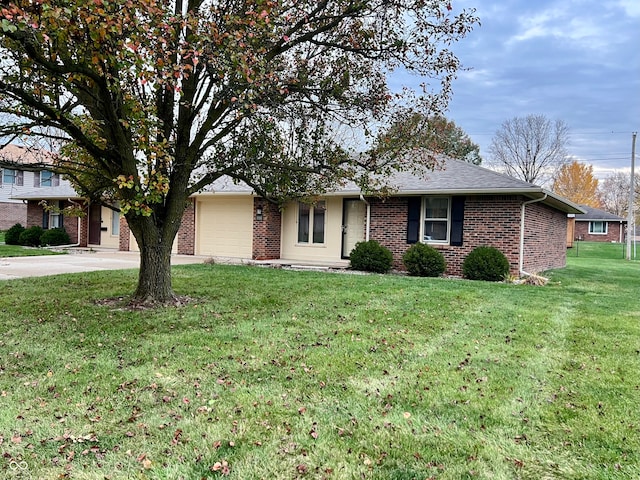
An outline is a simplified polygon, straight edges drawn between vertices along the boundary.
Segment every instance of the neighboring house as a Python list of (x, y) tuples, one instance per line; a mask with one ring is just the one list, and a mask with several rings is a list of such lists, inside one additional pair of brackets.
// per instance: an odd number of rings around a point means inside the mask
[[(395, 268), (402, 268), (402, 255), (413, 243), (422, 242), (432, 245), (446, 257), (448, 274), (460, 276), (462, 261), (474, 247), (485, 245), (497, 247), (507, 256), (514, 274), (539, 272), (566, 265), (567, 214), (584, 213), (577, 205), (542, 188), (462, 161), (447, 159), (443, 170), (429, 171), (424, 178), (402, 173), (391, 179), (395, 193), (385, 198), (364, 195), (353, 185), (318, 197), (313, 204), (291, 201), (281, 209), (254, 194), (249, 187), (224, 179), (214, 184), (209, 191), (194, 196), (184, 216), (174, 249), (179, 253), (250, 260), (278, 260), (294, 263), (347, 264), (348, 256), (357, 242), (370, 239), (378, 241), (393, 252)], [(131, 250), (131, 237), (125, 223), (121, 225), (120, 250)]]
[(623, 218), (600, 209), (582, 205), (581, 207), (586, 213), (575, 215), (574, 239), (585, 241), (612, 242), (625, 242), (625, 230), (626, 220)]
[[(28, 191), (37, 191), (45, 197), (50, 190), (59, 186), (61, 181), (58, 175), (46, 169), (46, 157), (41, 158), (28, 149), (14, 145), (8, 145), (0, 149), (0, 230), (5, 230), (18, 223), (25, 225), (27, 221), (27, 204), (16, 197)], [(50, 220), (56, 222), (55, 217)]]
[[(48, 160), (45, 152), (38, 152), (37, 156), (26, 149), (15, 145), (9, 145), (0, 150), (0, 164), (2, 171), (0, 190), (0, 229), (6, 229), (19, 222), (26, 227), (39, 226), (45, 229), (60, 227), (65, 229), (69, 235), (72, 243), (84, 246), (101, 246), (118, 249), (120, 214), (98, 204), (92, 204), (86, 207), (86, 202), (73, 188), (69, 181), (47, 169)], [(81, 218), (74, 216), (66, 216), (59, 211), (70, 205), (82, 205), (86, 210), (86, 215)], [(58, 208), (50, 210), (43, 208), (41, 201)]]

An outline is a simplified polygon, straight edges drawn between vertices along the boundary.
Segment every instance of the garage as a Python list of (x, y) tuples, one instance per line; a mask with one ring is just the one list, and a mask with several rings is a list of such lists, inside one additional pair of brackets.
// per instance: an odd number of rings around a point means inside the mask
[(219, 196), (215, 197), (198, 197), (196, 205), (196, 255), (207, 255), (219, 257), (241, 258), (248, 259), (252, 258), (253, 216), (253, 197), (249, 196)]

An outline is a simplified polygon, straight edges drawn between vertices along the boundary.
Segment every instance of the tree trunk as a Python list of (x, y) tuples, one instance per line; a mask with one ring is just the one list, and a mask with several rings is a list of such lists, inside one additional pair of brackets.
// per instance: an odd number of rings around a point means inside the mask
[(137, 303), (153, 304), (160, 303), (172, 303), (176, 298), (172, 288), (171, 275), (171, 248), (172, 242), (167, 242), (167, 244), (145, 245), (147, 244), (140, 245), (140, 264), (137, 289), (133, 295), (132, 302)]
[(145, 304), (149, 305), (175, 303), (178, 299), (172, 289), (171, 274), (171, 255), (173, 242), (178, 228), (163, 228), (155, 224), (150, 217), (133, 216), (126, 218), (140, 249), (140, 264), (137, 288), (131, 299), (131, 304)]

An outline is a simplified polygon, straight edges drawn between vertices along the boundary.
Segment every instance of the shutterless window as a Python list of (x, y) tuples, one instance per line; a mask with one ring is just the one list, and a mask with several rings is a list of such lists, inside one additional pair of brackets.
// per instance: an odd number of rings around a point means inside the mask
[(446, 243), (450, 239), (448, 238), (450, 215), (450, 199), (447, 197), (425, 197), (424, 202), (424, 216), (423, 239), (426, 242)]
[(325, 233), (325, 224), (326, 206), (324, 201), (320, 201), (313, 205), (309, 205), (302, 202), (298, 204), (298, 243), (305, 243), (320, 244), (324, 243)]
[(119, 235), (120, 213), (115, 211), (111, 211), (111, 235), (113, 236), (117, 236)]
[(594, 221), (589, 223), (589, 233), (592, 234), (607, 234), (607, 222), (599, 221)]

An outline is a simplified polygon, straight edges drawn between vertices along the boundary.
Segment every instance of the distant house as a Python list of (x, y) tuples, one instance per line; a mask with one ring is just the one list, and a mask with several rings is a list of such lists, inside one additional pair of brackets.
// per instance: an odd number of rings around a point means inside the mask
[[(75, 191), (70, 182), (47, 168), (50, 163), (47, 153), (42, 151), (34, 152), (15, 145), (9, 145), (0, 150), (0, 164), (2, 171), (0, 178), (0, 229), (6, 230), (18, 222), (26, 227), (39, 226), (45, 229), (54, 228), (64, 228), (70, 236), (72, 243), (84, 246), (103, 246), (118, 249), (119, 237), (120, 214), (98, 204), (89, 204)], [(74, 216), (66, 216), (60, 211), (70, 205), (83, 206), (87, 214), (81, 218)], [(51, 210), (43, 208), (42, 201), (58, 208)]]
[(626, 219), (597, 208), (581, 205), (585, 213), (575, 215), (575, 220), (574, 239), (585, 241), (608, 242), (625, 242), (625, 231)]
[[(209, 190), (193, 196), (191, 205), (185, 213), (175, 246), (177, 253), (251, 260), (275, 260), (293, 263), (348, 264), (349, 254), (357, 242), (372, 239), (392, 250), (395, 268), (402, 268), (402, 255), (413, 244), (420, 242), (430, 244), (445, 256), (447, 263), (447, 274), (460, 275), (463, 260), (474, 247), (486, 245), (498, 247), (509, 259), (512, 274), (539, 272), (566, 265), (567, 214), (584, 212), (577, 205), (542, 188), (466, 162), (448, 159), (443, 168), (420, 176), (404, 173), (390, 179), (394, 194), (383, 198), (367, 195), (352, 185), (318, 196), (312, 204), (292, 200), (280, 208), (255, 195), (251, 188), (224, 178), (213, 184)], [(121, 228), (121, 250), (133, 249), (125, 224)]]
[[(5, 230), (17, 223), (24, 225), (27, 223), (27, 204), (16, 197), (28, 191), (38, 191), (43, 196), (47, 196), (48, 192), (64, 183), (58, 175), (47, 169), (45, 155), (41, 158), (25, 148), (14, 145), (9, 145), (0, 149), (0, 230)], [(55, 217), (50, 217), (51, 226), (62, 226), (56, 223), (59, 219)]]

